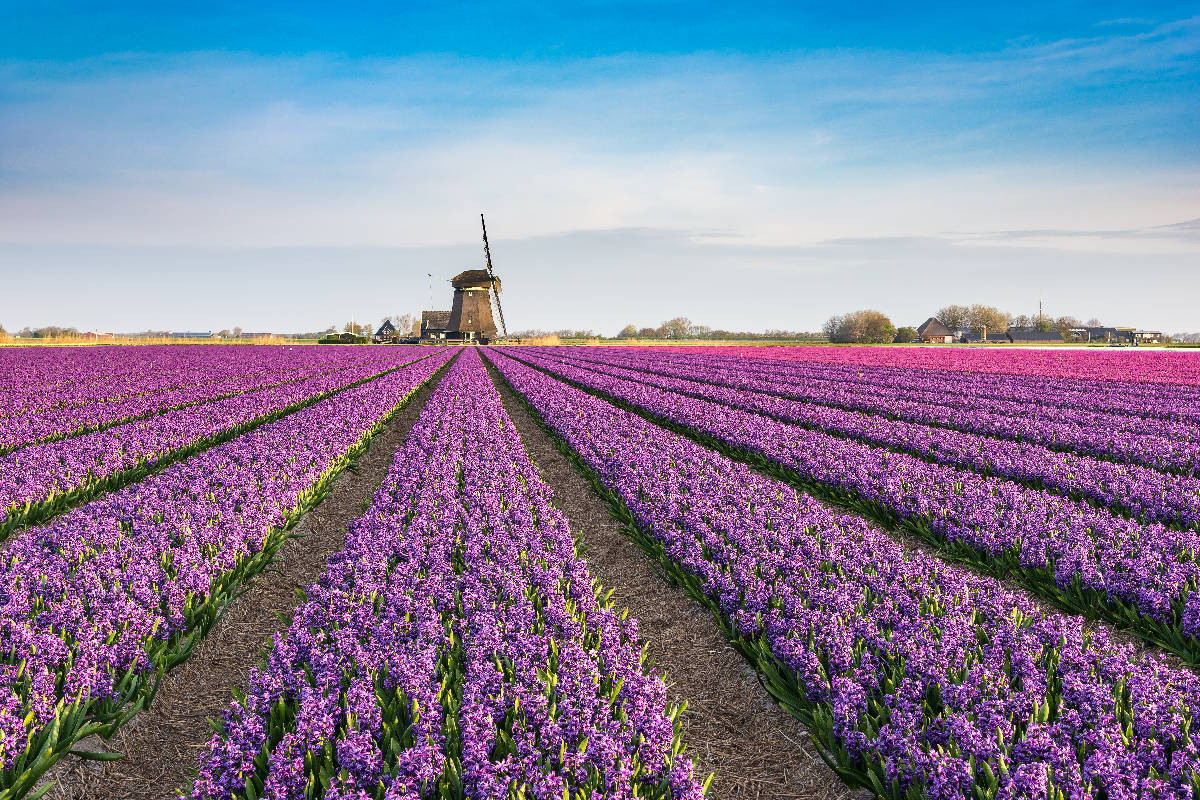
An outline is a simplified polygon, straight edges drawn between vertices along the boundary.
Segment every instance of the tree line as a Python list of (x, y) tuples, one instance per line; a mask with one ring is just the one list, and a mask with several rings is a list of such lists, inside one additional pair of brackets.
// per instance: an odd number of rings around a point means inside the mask
[(629, 339), (657, 339), (676, 340), (683, 339), (706, 340), (776, 340), (819, 341), (822, 337), (820, 333), (774, 329), (769, 329), (763, 332), (731, 331), (694, 323), (687, 317), (680, 316), (665, 321), (657, 327), (639, 327), (632, 323), (627, 325), (618, 332), (614, 338)]
[[(979, 337), (1003, 334), (1010, 330), (1057, 332), (1066, 340), (1072, 337), (1071, 329), (1087, 327), (1102, 327), (1100, 320), (1093, 317), (1085, 323), (1070, 315), (1055, 317), (1043, 314), (1033, 315), (1012, 315), (996, 307), (981, 304), (965, 305), (950, 304), (939, 309), (932, 316), (953, 332), (961, 331), (970, 336)], [(917, 338), (917, 329), (910, 326), (896, 327), (884, 313), (870, 308), (831, 317), (823, 326), (823, 334), (833, 343), (867, 343), (910, 342)]]

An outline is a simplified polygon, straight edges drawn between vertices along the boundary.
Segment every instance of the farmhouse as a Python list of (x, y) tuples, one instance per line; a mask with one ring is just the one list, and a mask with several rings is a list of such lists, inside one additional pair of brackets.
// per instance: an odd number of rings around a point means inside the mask
[(371, 340), (375, 343), (379, 343), (393, 340), (396, 336), (396, 329), (390, 319), (384, 321), (380, 327), (375, 333)]
[(422, 312), (421, 318), (420, 335), (421, 340), (444, 340), (448, 331), (451, 314), (450, 310), (428, 310)]
[(948, 329), (945, 325), (935, 318), (931, 317), (925, 321), (922, 325), (917, 328), (917, 334), (925, 343), (952, 343), (954, 340), (954, 333)]

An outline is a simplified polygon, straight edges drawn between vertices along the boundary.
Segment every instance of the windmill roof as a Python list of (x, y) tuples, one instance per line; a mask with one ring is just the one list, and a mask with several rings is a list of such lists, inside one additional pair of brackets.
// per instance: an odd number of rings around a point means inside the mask
[(475, 269), (463, 271), (450, 280), (452, 284), (455, 288), (464, 288), (476, 286), (486, 286), (490, 287), (492, 282), (492, 277), (486, 270), (480, 269)]

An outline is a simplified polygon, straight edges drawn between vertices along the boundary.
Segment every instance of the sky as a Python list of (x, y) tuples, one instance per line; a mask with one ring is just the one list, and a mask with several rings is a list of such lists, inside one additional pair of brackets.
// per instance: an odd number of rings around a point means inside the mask
[(918, 324), (946, 303), (986, 303), (1016, 314), (1038, 310), (1176, 333), (1200, 328), (1200, 2), (894, 3), (317, 3), (35, 2), (8, 4), (0, 30), (0, 323), (8, 329), (55, 324), (108, 331), (199, 330), (305, 331), (450, 305), (449, 277), (482, 262), (478, 215), (484, 212), (511, 329), (591, 329), (608, 333), (680, 316), (717, 328), (817, 330), (831, 314), (877, 307), (899, 324)]

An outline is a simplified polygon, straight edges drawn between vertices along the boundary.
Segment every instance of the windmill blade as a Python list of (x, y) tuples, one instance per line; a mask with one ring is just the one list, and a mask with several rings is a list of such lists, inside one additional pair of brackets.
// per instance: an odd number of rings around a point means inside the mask
[(482, 236), (484, 246), (487, 271), (491, 279), (492, 289), (491, 295), (494, 300), (500, 323), (502, 338), (507, 338), (506, 326), (500, 298), (500, 286), (493, 269), (489, 243), (487, 238), (486, 225), (483, 214), (481, 213)]

